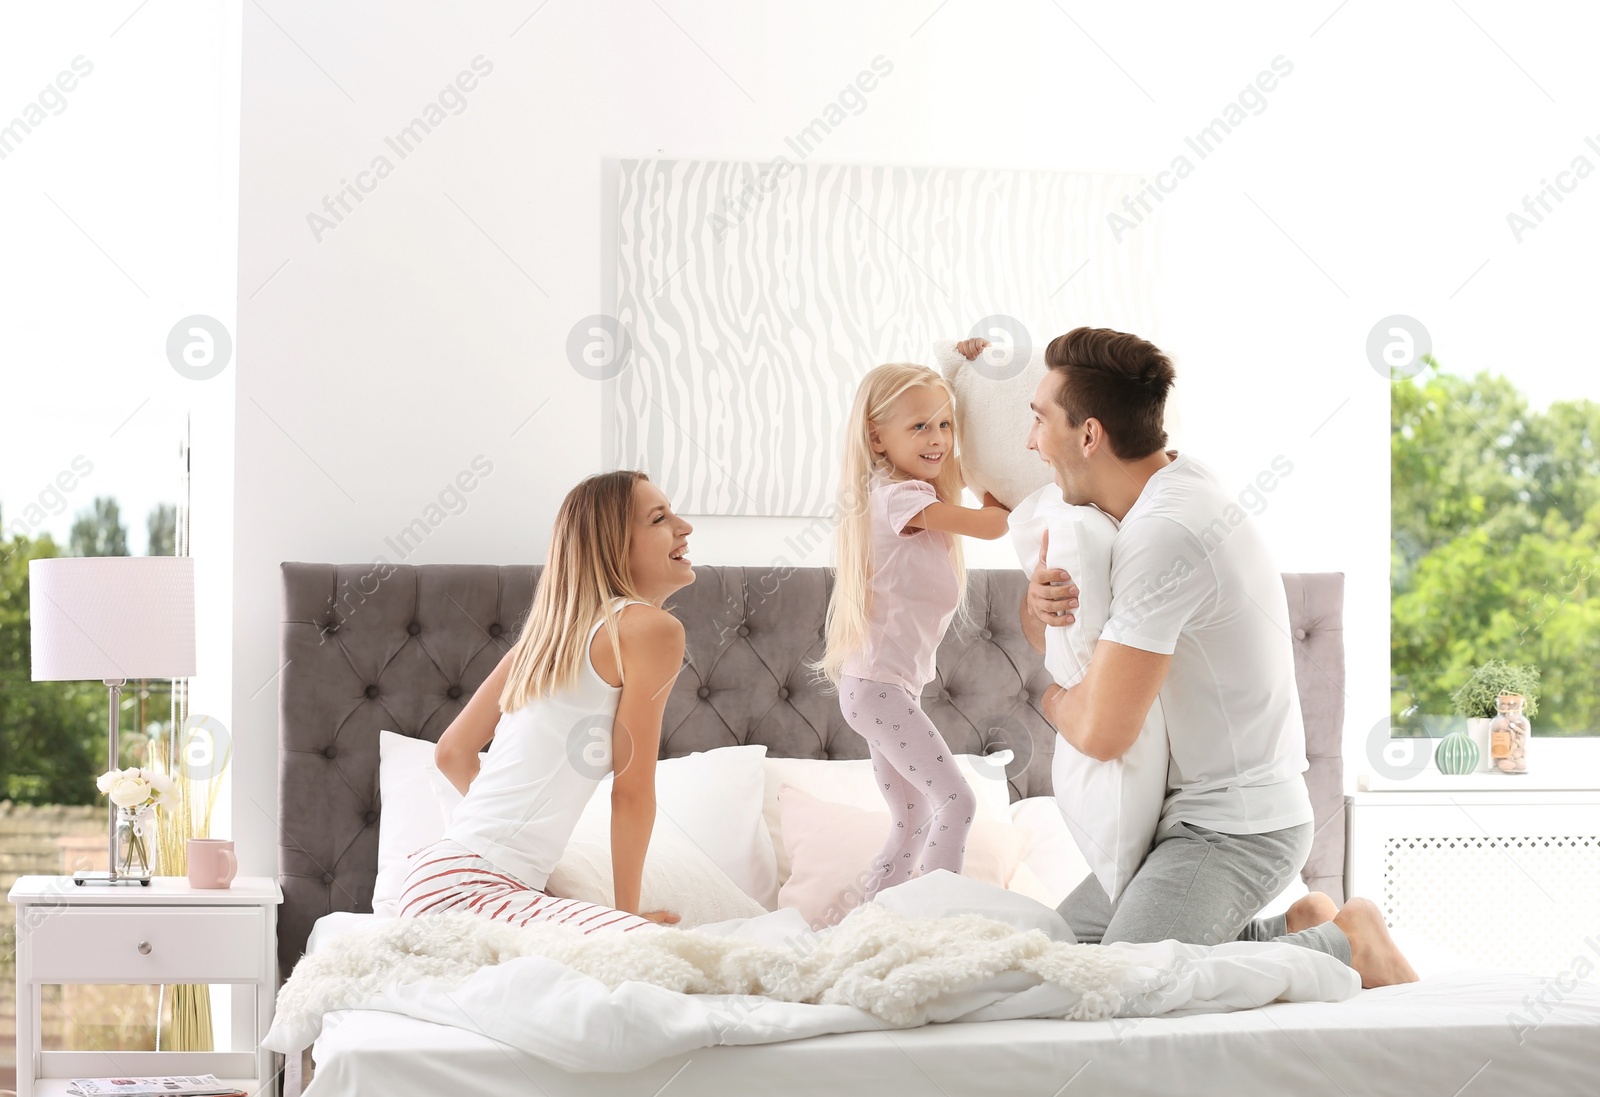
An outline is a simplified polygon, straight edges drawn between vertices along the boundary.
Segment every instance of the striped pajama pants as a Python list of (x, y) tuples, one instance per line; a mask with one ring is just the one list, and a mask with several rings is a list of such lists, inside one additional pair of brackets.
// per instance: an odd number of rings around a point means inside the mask
[(497, 869), (494, 864), (453, 841), (443, 838), (410, 854), (411, 865), (401, 895), (401, 918), (448, 911), (471, 911), (521, 927), (539, 921), (579, 927), (585, 935), (605, 930), (626, 932), (645, 927), (662, 930), (663, 926), (641, 917), (596, 904), (550, 896)]

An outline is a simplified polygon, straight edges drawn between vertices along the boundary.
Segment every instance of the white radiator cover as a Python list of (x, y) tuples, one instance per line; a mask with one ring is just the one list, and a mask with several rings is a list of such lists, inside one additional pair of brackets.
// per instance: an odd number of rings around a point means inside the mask
[(1497, 969), (1548, 977), (1585, 978), (1600, 985), (1600, 793), (1511, 791), (1501, 792), (1360, 792), (1347, 799), (1349, 830), (1347, 881), (1352, 893), (1377, 901), (1390, 927), (1415, 931), (1468, 961)]

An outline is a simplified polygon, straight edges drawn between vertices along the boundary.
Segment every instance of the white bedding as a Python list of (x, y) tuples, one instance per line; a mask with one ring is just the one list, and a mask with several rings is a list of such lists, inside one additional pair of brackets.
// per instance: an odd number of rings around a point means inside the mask
[[(795, 910), (785, 909), (703, 930), (585, 937), (573, 928), (537, 924), (518, 929), (465, 913), (392, 923), (374, 933), (344, 937), (301, 963), (279, 997), (278, 1012), (264, 1046), (291, 1054), (315, 1040), (326, 1011), (350, 1007), (381, 1010), (469, 1029), (571, 1071), (630, 1071), (675, 1055), (719, 1045), (772, 1043), (832, 1033), (915, 1027), (932, 1022), (1156, 1016), (1181, 1009), (1249, 1009), (1277, 1000), (1342, 1001), (1359, 991), (1353, 972), (1333, 958), (1289, 945), (1234, 943), (1206, 948), (1169, 941), (1145, 945), (1085, 946), (1037, 927), (1025, 932), (1002, 910), (975, 911), (990, 898), (1060, 921), (1047, 907), (938, 872), (895, 889), (900, 911), (880, 902), (854, 910), (839, 926), (814, 934)], [(949, 909), (948, 896), (979, 888), (972, 910)]]
[(367, 1010), (331, 1014), (314, 1049), (316, 1075), (304, 1097), (416, 1097), (471, 1093), (533, 1093), (556, 1097), (648, 1097), (659, 1092), (707, 1097), (795, 1097), (802, 1094), (879, 1096), (1000, 1093), (1048, 1097), (1059, 1092), (1118, 1097), (1169, 1097), (1180, 1094), (1226, 1097), (1289, 1094), (1299, 1097), (1377, 1097), (1462, 1096), (1574, 1097), (1594, 1092), (1600, 1057), (1600, 996), (1590, 991), (1586, 1008), (1572, 999), (1519, 1046), (1506, 1023), (1507, 1008), (1540, 986), (1532, 977), (1500, 976), (1487, 980), (1459, 973), (1407, 986), (1365, 992), (1346, 1004), (1284, 1003), (1249, 1011), (1144, 1019), (1119, 1028), (1119, 1022), (1008, 1021), (822, 1036), (780, 1044), (707, 1048), (628, 1073), (573, 1074), (462, 1029)]
[[(1140, 1095), (1280, 1093), (1409, 1097), (1421, 1093), (1463, 1093), (1574, 1094), (1592, 1092), (1600, 1069), (1600, 990), (1583, 983), (1544, 1010), (1532, 1028), (1518, 1033), (1510, 1021), (1525, 999), (1546, 989), (1545, 980), (1457, 969), (1412, 985), (1362, 992), (1350, 1001), (1276, 1003), (1259, 1009), (1091, 1022), (1016, 1020), (931, 1025), (914, 1029), (872, 1029), (755, 1046), (723, 1046), (694, 1050), (624, 1073), (574, 1073), (467, 1029), (371, 1010), (330, 1012), (313, 1049), (317, 1072), (305, 1097), (499, 1092), (650, 1096), (671, 1080), (671, 1090), (712, 1097), (750, 1093), (756, 1080), (763, 1094), (870, 1094), (995, 1092), (1001, 1077), (1005, 1093), (1054, 1095), (1071, 1079), (1073, 1092)], [(307, 949), (314, 952), (339, 933), (385, 921), (371, 915), (338, 914), (319, 920)]]

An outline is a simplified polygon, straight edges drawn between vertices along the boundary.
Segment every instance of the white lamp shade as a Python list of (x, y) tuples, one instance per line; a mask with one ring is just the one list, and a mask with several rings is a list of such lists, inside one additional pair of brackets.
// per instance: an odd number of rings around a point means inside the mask
[(193, 559), (188, 557), (73, 557), (29, 561), (32, 669), (34, 681), (178, 678), (195, 675), (195, 627)]

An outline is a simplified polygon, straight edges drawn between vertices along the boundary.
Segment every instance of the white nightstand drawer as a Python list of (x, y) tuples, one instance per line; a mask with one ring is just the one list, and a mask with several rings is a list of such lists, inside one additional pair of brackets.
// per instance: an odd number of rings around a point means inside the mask
[(32, 931), (33, 977), (39, 982), (165, 983), (254, 981), (266, 978), (264, 954), (265, 922), (261, 909), (192, 909), (149, 907), (118, 909), (59, 909), (42, 918)]

